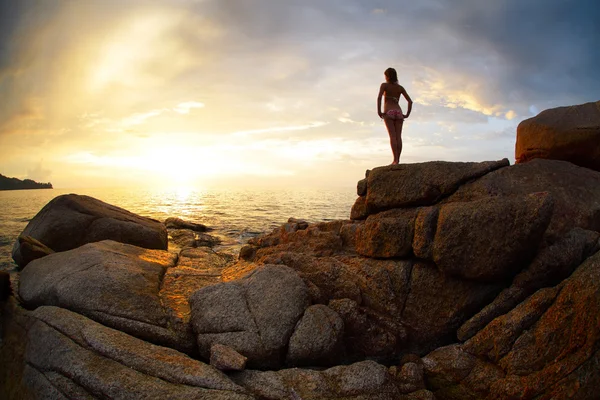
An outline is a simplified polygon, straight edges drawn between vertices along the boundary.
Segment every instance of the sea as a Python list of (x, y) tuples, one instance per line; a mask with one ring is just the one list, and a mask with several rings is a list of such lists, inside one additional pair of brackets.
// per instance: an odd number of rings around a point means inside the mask
[(90, 196), (125, 209), (137, 214), (163, 221), (169, 217), (177, 217), (190, 221), (204, 224), (214, 229), (210, 234), (221, 238), (221, 243), (215, 250), (236, 255), (241, 247), (251, 238), (265, 232), (269, 232), (286, 222), (291, 217), (313, 222), (348, 219), (351, 207), (357, 196), (355, 187), (335, 189), (227, 189), (222, 188), (198, 189), (188, 188), (170, 189), (110, 188), (76, 189), (78, 190), (53, 189), (0, 191), (0, 270), (14, 270), (15, 265), (11, 257), (12, 248), (19, 235), (41, 208), (56, 196), (72, 193)]

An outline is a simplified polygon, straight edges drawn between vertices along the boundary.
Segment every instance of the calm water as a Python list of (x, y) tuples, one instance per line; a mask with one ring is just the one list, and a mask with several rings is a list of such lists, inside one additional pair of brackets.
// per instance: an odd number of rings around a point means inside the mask
[(16, 239), (28, 222), (45, 204), (58, 195), (70, 193), (85, 194), (144, 216), (148, 216), (163, 221), (169, 217), (178, 217), (195, 222), (199, 222), (214, 228), (212, 234), (221, 238), (223, 242), (219, 250), (235, 253), (250, 238), (285, 223), (289, 217), (304, 219), (310, 222), (349, 218), (350, 208), (356, 198), (356, 192), (353, 187), (346, 190), (239, 190), (216, 189), (204, 190), (170, 190), (118, 189), (38, 190), (0, 191), (0, 269), (10, 269), (14, 267), (11, 257), (12, 247)]

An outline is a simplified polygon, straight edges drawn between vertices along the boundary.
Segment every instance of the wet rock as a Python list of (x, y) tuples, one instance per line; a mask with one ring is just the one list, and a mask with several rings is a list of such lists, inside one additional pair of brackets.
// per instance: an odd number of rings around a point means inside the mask
[(545, 241), (552, 243), (576, 227), (594, 231), (600, 231), (600, 205), (597, 200), (600, 196), (600, 172), (576, 166), (568, 162), (553, 160), (536, 159), (529, 162), (494, 171), (474, 181), (465, 184), (443, 202), (462, 202), (499, 196), (514, 196), (525, 195), (536, 192), (548, 192), (552, 198), (554, 205), (551, 221), (545, 234)]
[(45, 305), (60, 306), (77, 312), (106, 325), (146, 340), (189, 352), (193, 350), (193, 337), (186, 331), (175, 331), (170, 329), (168, 314), (163, 307), (159, 294), (161, 281), (166, 269), (174, 265), (177, 256), (164, 251), (151, 250), (112, 241), (103, 241), (88, 244), (72, 250), (49, 255), (31, 262), (20, 275), (19, 296), (28, 307), (37, 307)]
[(510, 278), (528, 264), (535, 255), (552, 215), (553, 203), (551, 197), (544, 192), (520, 197), (509, 198), (499, 197), (484, 199), (467, 203), (452, 203), (444, 205), (440, 208), (433, 248), (433, 260), (440, 269), (446, 273), (466, 279), (494, 282), (500, 280)]
[(180, 218), (174, 217), (169, 217), (164, 222), (165, 226), (169, 229), (182, 229), (191, 230), (195, 232), (206, 232), (212, 230), (212, 229), (203, 224), (190, 222), (191, 221), (186, 221)]
[(515, 157), (518, 163), (523, 163), (538, 158), (561, 160), (568, 161), (580, 166), (600, 171), (600, 101), (583, 104), (544, 110), (536, 116), (522, 121), (517, 128), (517, 137), (515, 149)]
[(366, 198), (366, 206), (370, 213), (396, 208), (412, 206), (431, 205), (454, 192), (460, 185), (468, 181), (482, 176), (494, 170), (508, 166), (510, 162), (506, 159), (498, 161), (491, 161), (478, 163), (468, 162), (448, 162), (438, 161), (410, 164), (403, 164), (374, 168), (368, 176), (368, 186)]
[[(60, 252), (76, 248), (85, 244), (105, 240), (112, 240), (145, 248), (166, 250), (168, 245), (166, 228), (163, 224), (150, 218), (142, 217), (123, 209), (103, 202), (92, 197), (70, 194), (56, 197), (45, 206), (28, 224), (20, 236), (30, 236), (55, 251)], [(21, 245), (18, 240), (13, 247), (12, 256), (18, 265), (24, 266), (24, 260), (21, 251)]]
[(210, 364), (217, 369), (227, 371), (240, 371), (245, 369), (247, 358), (237, 352), (233, 349), (227, 346), (216, 343), (211, 346), (210, 353)]
[(239, 281), (228, 282), (204, 288), (194, 293), (190, 299), (192, 314), (191, 320), (201, 354), (207, 357), (213, 343), (220, 343), (231, 347), (248, 358), (248, 365), (262, 367), (277, 367), (283, 364), (284, 351), (296, 325), (310, 301), (308, 289), (296, 272), (286, 266), (278, 265), (267, 265), (257, 269)]
[(38, 320), (28, 329), (25, 359), (28, 367), (24, 379), (37, 398), (47, 398), (58, 393), (67, 398), (163, 398), (186, 399), (192, 398), (207, 399), (251, 399), (244, 389), (234, 383), (224, 374), (212, 367), (174, 350), (153, 345), (102, 325), (80, 315), (58, 307), (40, 307), (32, 315)]
[(304, 365), (333, 365), (338, 361), (341, 348), (344, 330), (344, 325), (343, 321), (337, 313), (330, 308), (324, 305), (314, 305), (307, 308), (297, 325), (290, 339), (286, 363), (293, 366)]
[(245, 245), (240, 249), (239, 258), (240, 259), (248, 261), (252, 261), (255, 257), (257, 248), (255, 246), (251, 245)]
[(34, 238), (30, 236), (22, 236), (22, 235), (17, 238), (19, 244), (20, 254), (21, 259), (20, 262), (19, 267), (23, 268), (30, 262), (36, 259), (41, 258), (47, 255), (54, 253), (54, 251), (47, 246), (42, 243)]
[(458, 332), (458, 338), (463, 341), (468, 339), (497, 317), (506, 313), (515, 307), (529, 296), (539, 289), (556, 285), (571, 274), (573, 270), (587, 258), (598, 250), (600, 234), (596, 232), (575, 228), (564, 237), (541, 251), (529, 266), (515, 277), (511, 286), (503, 290), (494, 301), (485, 307), (462, 326)]

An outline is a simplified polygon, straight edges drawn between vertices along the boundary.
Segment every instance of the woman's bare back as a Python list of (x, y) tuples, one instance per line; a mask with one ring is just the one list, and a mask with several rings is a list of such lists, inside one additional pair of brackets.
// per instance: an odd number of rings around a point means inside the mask
[(395, 83), (384, 82), (381, 86), (381, 90), (383, 91), (385, 100), (384, 103), (384, 113), (389, 110), (396, 109), (401, 109), (399, 103), (400, 97), (406, 92), (402, 85)]

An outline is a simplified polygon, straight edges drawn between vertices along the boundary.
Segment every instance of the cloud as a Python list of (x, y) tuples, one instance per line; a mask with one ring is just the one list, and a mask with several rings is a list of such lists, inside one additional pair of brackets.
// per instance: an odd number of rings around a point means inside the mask
[(8, 0), (0, 3), (0, 111), (0, 168), (17, 168), (14, 159), (20, 157), (27, 161), (19, 175), (37, 163), (43, 151), (56, 157), (45, 157), (45, 165), (58, 180), (69, 167), (62, 161), (72, 155), (88, 153), (117, 164), (139, 149), (158, 157), (151, 147), (176, 153), (188, 148), (201, 155), (206, 147), (226, 159), (233, 141), (236, 151), (254, 146), (263, 150), (244, 155), (245, 163), (302, 175), (303, 169), (274, 156), (281, 145), (314, 157), (311, 163), (327, 168), (333, 160), (352, 160), (366, 168), (370, 163), (387, 161), (387, 133), (376, 112), (375, 100), (385, 67), (396, 66), (401, 81), (415, 102), (413, 112), (405, 125), (405, 160), (499, 158), (514, 145), (514, 128), (519, 119), (549, 107), (598, 100), (600, 82), (597, 78), (600, 8), (593, 0), (578, 1), (548, 0), (482, 2), (474, 0), (375, 0), (286, 0), (278, 2), (267, 0), (217, 0), (162, 2), (104, 0), (39, 2)]
[(33, 169), (28, 169), (27, 174), (27, 179), (31, 179), (40, 182), (47, 182), (50, 177), (51, 177), (52, 173), (52, 171), (48, 169), (43, 168), (42, 163), (43, 162), (39, 162)]

